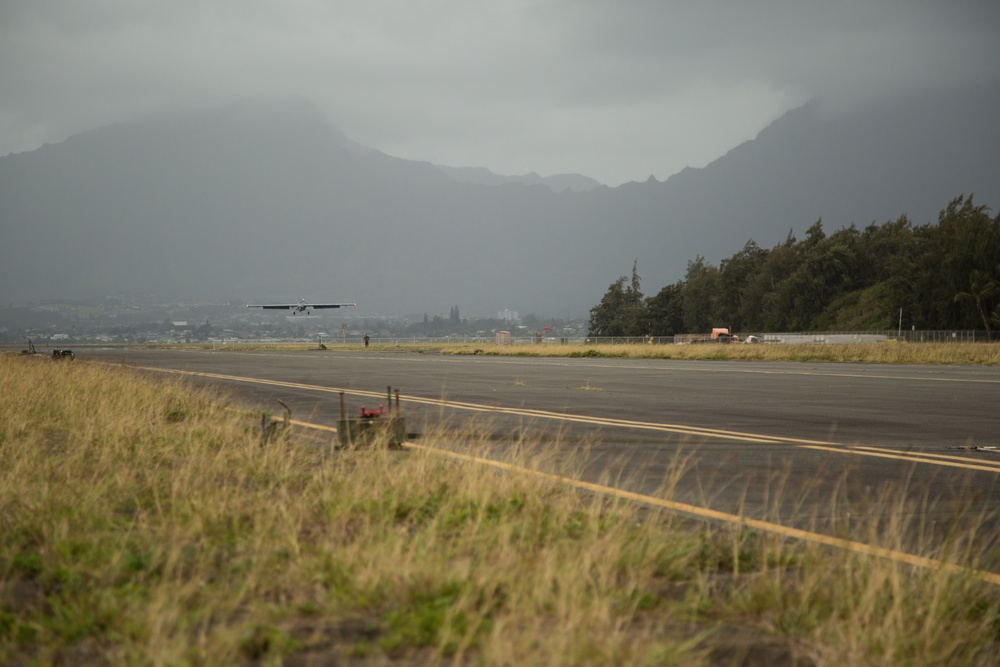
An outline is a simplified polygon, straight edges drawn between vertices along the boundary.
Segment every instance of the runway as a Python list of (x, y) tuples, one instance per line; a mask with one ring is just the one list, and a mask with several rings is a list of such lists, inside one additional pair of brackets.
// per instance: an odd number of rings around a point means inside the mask
[(864, 532), (879, 535), (888, 507), (914, 523), (914, 541), (943, 533), (956, 524), (982, 526), (976, 539), (992, 544), (998, 523), (995, 510), (1000, 500), (1000, 453), (985, 448), (1000, 446), (1000, 369), (973, 367), (467, 356), (377, 351), (336, 351), (259, 352), (119, 349), (85, 350), (78, 357), (179, 374), (193, 381), (230, 387), (246, 400), (279, 414), (278, 398), (290, 405), (295, 419), (332, 428), (339, 414), (339, 394), (343, 390), (351, 412), (384, 404), (388, 386), (401, 392), (401, 410), (417, 446), (422, 432), (446, 422), (459, 434), (472, 419), (499, 448), (525, 442), (552, 449), (553, 457), (586, 457), (578, 472), (581, 480), (706, 510), (831, 535)]

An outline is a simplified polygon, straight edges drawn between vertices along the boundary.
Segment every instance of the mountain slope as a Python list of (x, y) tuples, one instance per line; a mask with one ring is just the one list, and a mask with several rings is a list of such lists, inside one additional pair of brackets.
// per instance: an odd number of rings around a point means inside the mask
[(577, 174), (560, 174), (544, 177), (534, 172), (518, 176), (506, 176), (496, 174), (484, 168), (459, 168), (437, 165), (438, 169), (455, 180), (460, 182), (494, 186), (512, 183), (518, 183), (526, 185), (542, 184), (557, 192), (567, 190), (575, 192), (584, 192), (600, 186), (599, 182), (588, 177)]
[(648, 294), (684, 276), (687, 262), (700, 254), (714, 263), (738, 251), (750, 237), (768, 248), (822, 218), (828, 230), (855, 223), (862, 226), (908, 214), (915, 223), (931, 222), (953, 196), (975, 191), (977, 202), (1000, 206), (1000, 135), (994, 118), (1000, 86), (975, 90), (947, 91), (838, 115), (827, 114), (817, 102), (791, 112), (703, 169), (687, 169), (666, 180), (556, 193), (546, 185), (462, 183), (431, 164), (397, 159), (351, 142), (308, 105), (233, 104), (218, 109), (103, 128), (30, 152), (0, 158), (0, 303), (64, 296), (84, 298), (125, 291), (197, 300), (324, 299), (357, 300), (368, 314), (442, 312), (456, 304), (467, 315), (491, 314), (504, 308), (563, 317), (585, 315), (618, 276), (628, 273), (635, 259)]

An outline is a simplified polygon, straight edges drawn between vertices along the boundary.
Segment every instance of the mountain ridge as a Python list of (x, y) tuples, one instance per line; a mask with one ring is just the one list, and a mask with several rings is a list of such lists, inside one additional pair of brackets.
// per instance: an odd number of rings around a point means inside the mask
[(629, 271), (636, 259), (648, 294), (683, 277), (687, 263), (699, 255), (714, 263), (739, 251), (749, 238), (768, 248), (821, 219), (828, 228), (886, 222), (907, 213), (915, 224), (931, 223), (953, 197), (975, 191), (978, 204), (1000, 202), (999, 138), (991, 111), (1000, 99), (1000, 85), (931, 94), (840, 114), (826, 113), (820, 101), (792, 111), (704, 167), (685, 169), (665, 179), (580, 189), (552, 189), (552, 181), (503, 177), (494, 186), (455, 178), (456, 172), (425, 162), (399, 159), (353, 142), (311, 105), (233, 105), (218, 111), (167, 116), (100, 128), (33, 151), (0, 157), (0, 303), (68, 296), (88, 297), (130, 289), (176, 298), (247, 300), (300, 298), (303, 294), (357, 301), (374, 314), (435, 313), (457, 304), (467, 315), (489, 315), (506, 308), (561, 317), (584, 316), (617, 277)]

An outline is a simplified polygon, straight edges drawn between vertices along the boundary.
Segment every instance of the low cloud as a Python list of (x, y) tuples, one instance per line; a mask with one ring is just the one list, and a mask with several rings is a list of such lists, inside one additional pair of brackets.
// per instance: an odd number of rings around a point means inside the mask
[(701, 166), (757, 132), (784, 112), (818, 96), (833, 111), (927, 88), (1000, 78), (1000, 4), (984, 0), (942, 4), (922, 0), (809, 4), (770, 1), (753, 3), (552, 1), (496, 3), (430, 2), (234, 2), (21, 1), (0, 7), (0, 90), (0, 154), (33, 149), (81, 131), (191, 100), (239, 95), (293, 95), (315, 100), (352, 139), (398, 156), (458, 166), (484, 166), (501, 173), (583, 173), (613, 185), (654, 175), (662, 180), (685, 166)]

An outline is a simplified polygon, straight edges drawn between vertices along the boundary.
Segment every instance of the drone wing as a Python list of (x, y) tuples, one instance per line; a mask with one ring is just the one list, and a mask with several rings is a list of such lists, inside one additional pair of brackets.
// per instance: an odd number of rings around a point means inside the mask
[(316, 309), (336, 308), (347, 307), (356, 307), (356, 303), (344, 303), (340, 304), (307, 304), (308, 307)]
[(249, 304), (245, 307), (250, 308), (277, 309), (292, 309), (297, 308), (300, 304)]

